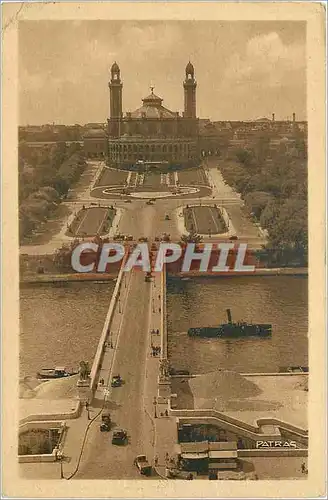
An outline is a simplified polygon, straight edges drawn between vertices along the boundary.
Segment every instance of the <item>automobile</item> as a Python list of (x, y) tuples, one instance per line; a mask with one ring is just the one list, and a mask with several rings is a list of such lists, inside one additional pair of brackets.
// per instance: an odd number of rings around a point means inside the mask
[(117, 445), (123, 445), (127, 444), (128, 438), (128, 436), (126, 430), (122, 429), (117, 429), (115, 430), (114, 430), (112, 438), (112, 444)]
[(165, 216), (165, 220), (170, 220), (170, 217), (167, 213)]
[(123, 240), (125, 236), (123, 234), (119, 233), (117, 234), (115, 234), (113, 238), (114, 241), (121, 240)]
[(120, 387), (122, 384), (122, 379), (120, 375), (118, 374), (119, 375), (115, 375), (112, 377), (111, 386), (112, 387)]
[(140, 242), (148, 242), (148, 238), (146, 237), (141, 237), (137, 240)]
[(133, 236), (131, 235), (126, 235), (124, 238), (125, 241), (133, 241)]
[(152, 468), (147, 459), (146, 455), (139, 455), (135, 458), (134, 463), (142, 475), (150, 476), (152, 471)]
[(168, 478), (176, 479), (180, 479), (189, 480), (193, 479), (193, 474), (189, 472), (178, 469), (172, 468), (169, 469), (168, 468), (166, 474)]
[(124, 203), (130, 203), (133, 201), (129, 198), (128, 198), (124, 200)]
[(153, 205), (153, 202), (150, 200), (149, 199), (146, 203), (146, 205)]
[(160, 240), (160, 238), (159, 237), (155, 237), (155, 242), (159, 242)]
[(237, 235), (233, 235), (229, 237), (230, 242), (231, 241), (238, 240), (238, 236)]
[(111, 430), (111, 426), (110, 423), (104, 422), (103, 421), (100, 425), (100, 431), (103, 432), (108, 432)]
[(103, 432), (109, 432), (111, 429), (111, 416), (109, 412), (110, 411), (104, 410), (102, 413), (101, 418), (100, 431)]

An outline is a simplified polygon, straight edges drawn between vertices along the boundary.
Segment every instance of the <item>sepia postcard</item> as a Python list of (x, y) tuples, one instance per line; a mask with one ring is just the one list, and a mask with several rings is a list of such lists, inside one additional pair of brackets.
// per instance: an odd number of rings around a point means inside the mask
[(3, 336), (2, 377), (3, 495), (8, 498), (323, 498), (326, 494), (326, 418), (325, 217), (325, 6), (314, 2), (99, 2), (9, 3), (3, 3), (2, 19), (3, 61), (2, 84), (2, 246)]

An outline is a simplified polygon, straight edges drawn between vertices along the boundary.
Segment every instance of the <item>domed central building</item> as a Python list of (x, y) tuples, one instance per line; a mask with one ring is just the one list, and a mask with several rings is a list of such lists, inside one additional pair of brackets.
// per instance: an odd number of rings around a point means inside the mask
[(146, 97), (142, 99), (142, 106), (134, 111), (123, 114), (122, 109), (122, 95), (123, 85), (120, 75), (120, 69), (116, 62), (111, 66), (111, 78), (109, 83), (110, 95), (110, 117), (108, 121), (108, 164), (113, 167), (133, 169), (138, 168), (178, 168), (194, 166), (198, 165), (198, 120), (196, 116), (196, 88), (197, 84), (194, 77), (194, 68), (190, 61), (186, 67), (186, 77), (183, 84), (184, 90), (184, 112), (181, 117), (178, 112), (167, 109), (163, 104), (163, 99), (154, 93), (154, 87), (150, 87), (151, 93)]

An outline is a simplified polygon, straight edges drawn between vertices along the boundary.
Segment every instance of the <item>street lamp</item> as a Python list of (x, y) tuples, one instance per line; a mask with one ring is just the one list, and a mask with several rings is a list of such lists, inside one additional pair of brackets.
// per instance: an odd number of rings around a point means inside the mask
[(154, 418), (157, 418), (157, 401), (155, 396), (153, 400), (154, 408)]

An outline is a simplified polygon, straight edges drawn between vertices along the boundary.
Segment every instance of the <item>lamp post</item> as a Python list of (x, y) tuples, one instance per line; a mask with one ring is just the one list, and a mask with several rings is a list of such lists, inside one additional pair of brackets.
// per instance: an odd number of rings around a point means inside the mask
[(157, 418), (157, 401), (155, 396), (153, 400), (154, 408), (154, 418)]

